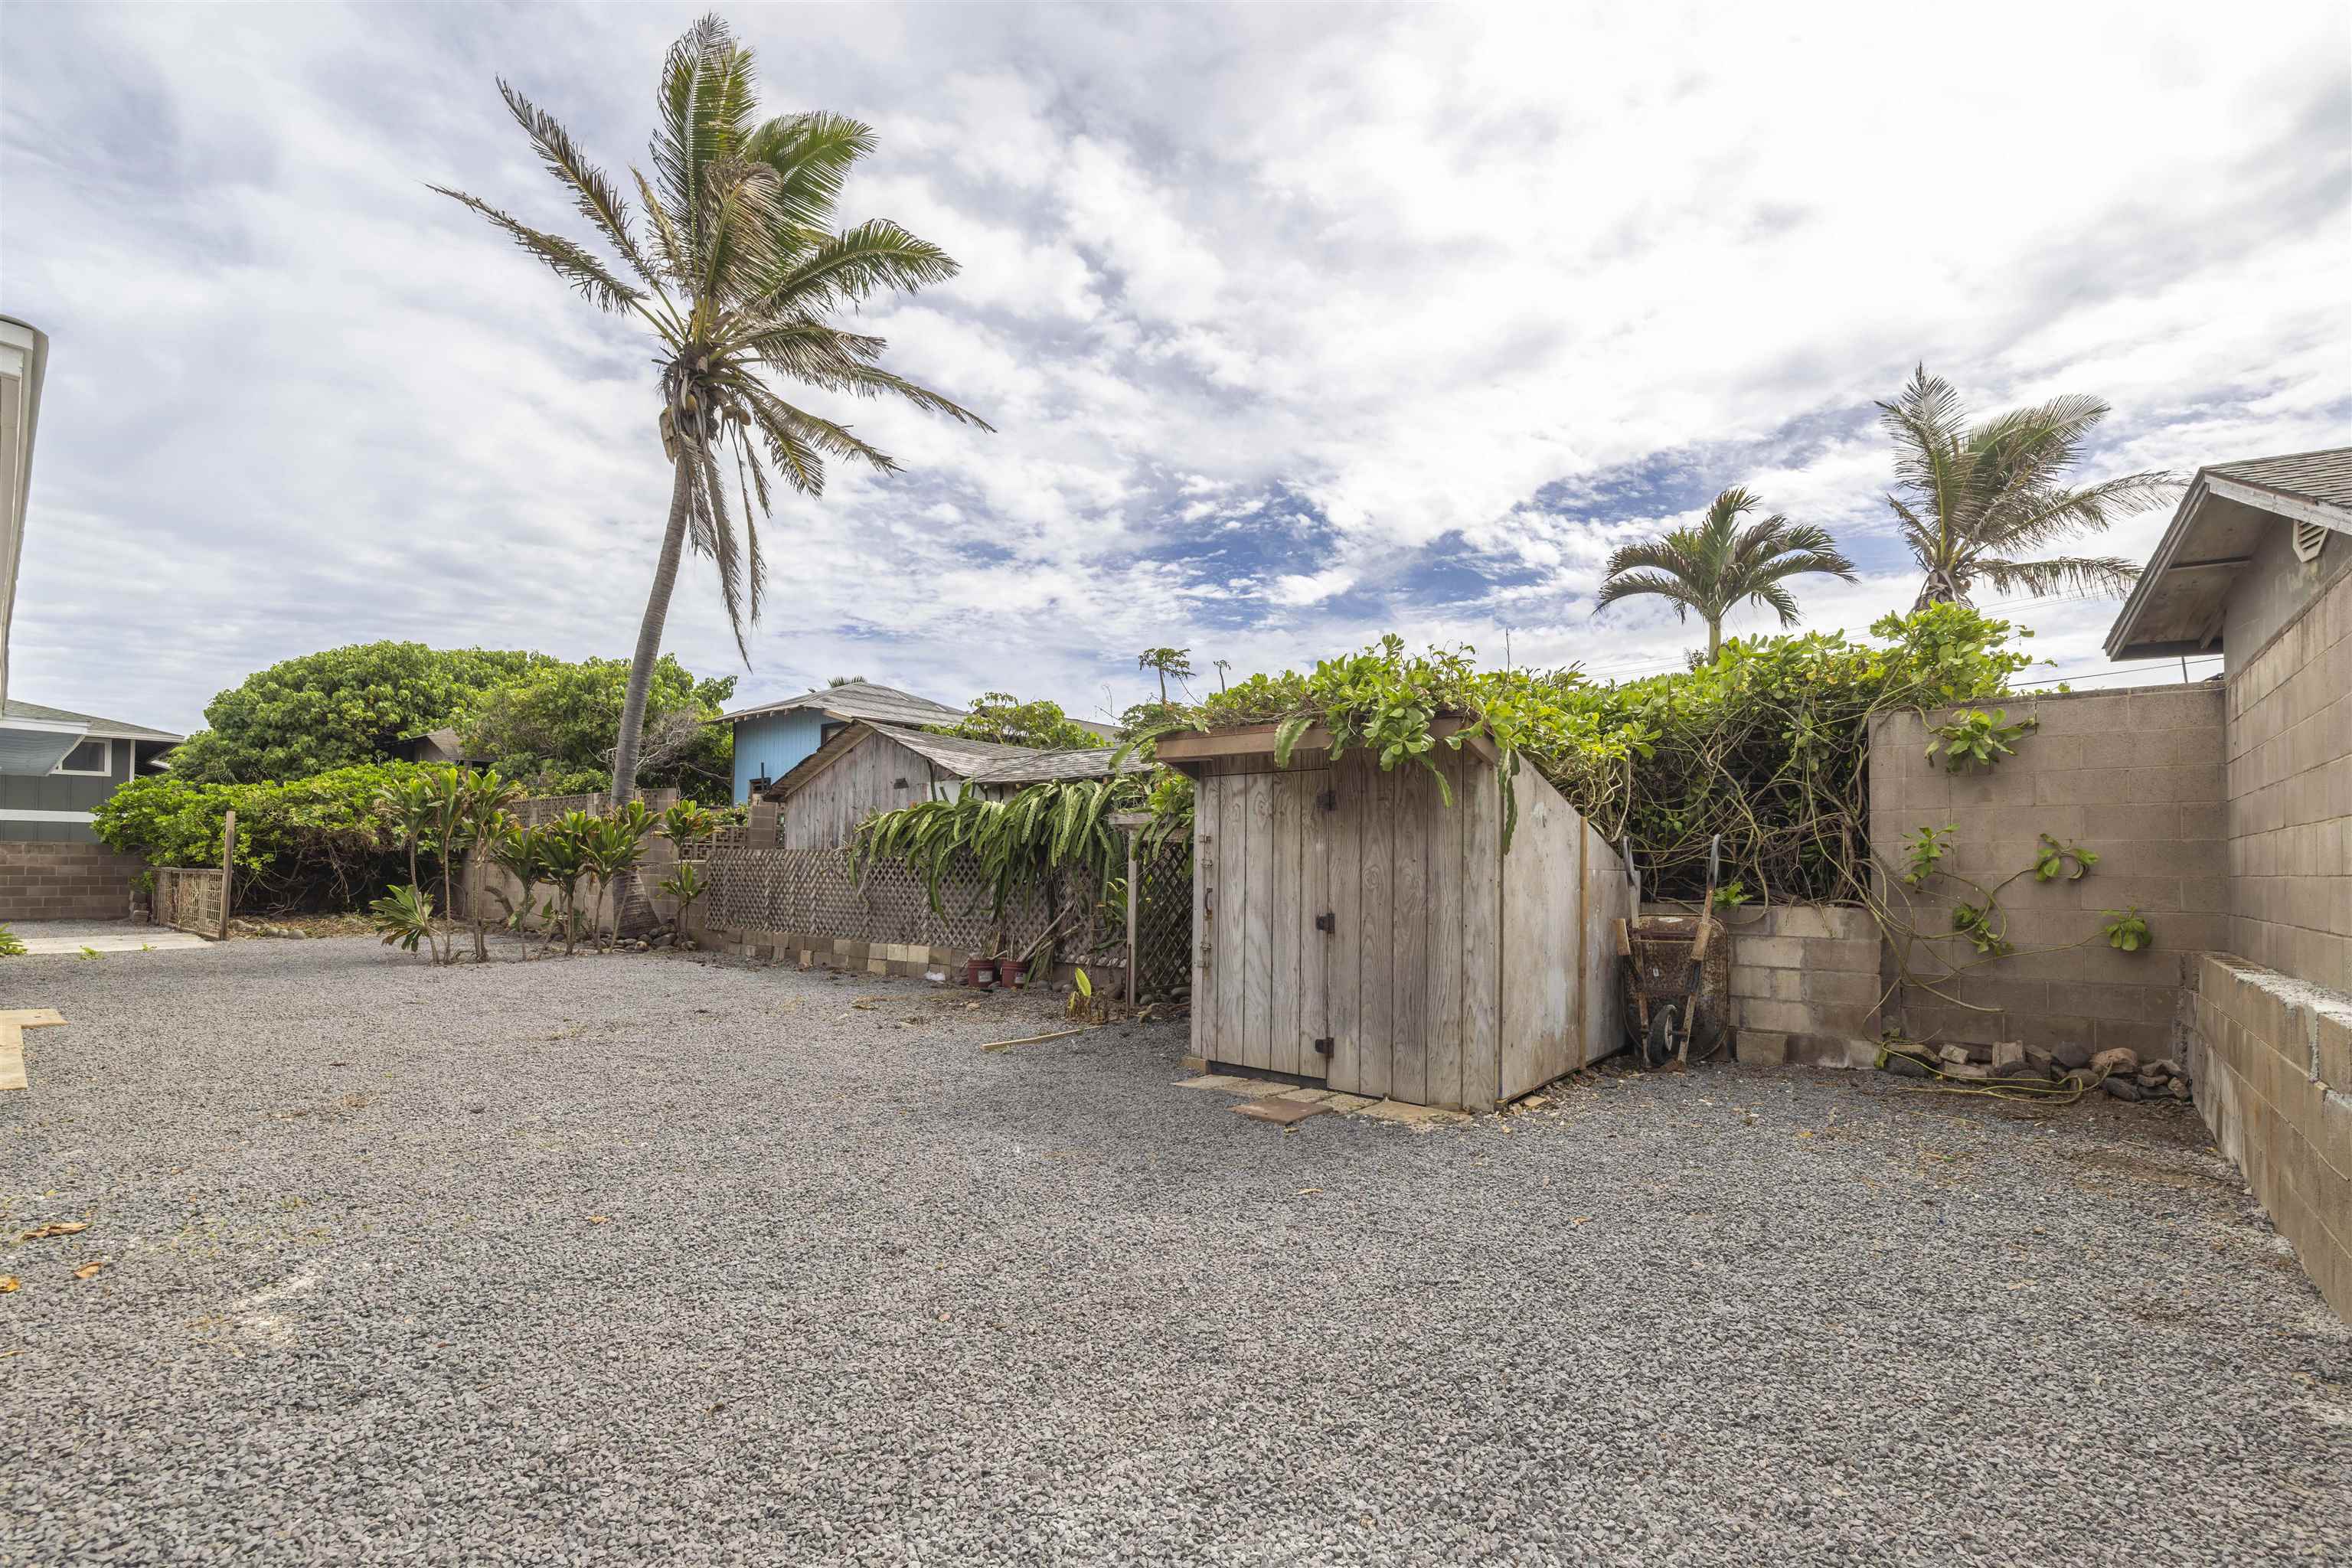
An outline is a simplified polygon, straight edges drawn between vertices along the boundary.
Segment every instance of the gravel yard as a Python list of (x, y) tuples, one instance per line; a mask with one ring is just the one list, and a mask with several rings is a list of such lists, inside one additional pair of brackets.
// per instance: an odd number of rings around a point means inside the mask
[[(1042, 1003), (652, 954), (438, 972), (362, 939), (6, 963), (7, 1006), (56, 1006), (69, 1025), (27, 1034), (31, 1091), (0, 1096), (0, 1271), (23, 1280), (0, 1308), (0, 1562), (479, 1563), (2342, 1563), (2352, 1557), (2352, 1334), (2328, 1312), (2186, 1108), (2094, 1102), (2046, 1119), (1855, 1075), (1727, 1068), (1565, 1091), (1543, 1110), (1428, 1131), (1323, 1115), (1288, 1131), (1240, 1119), (1224, 1094), (1175, 1089), (1182, 1026), (1130, 1027), (983, 1055), (979, 1043), (1045, 1026)], [(30, 1226), (79, 1219), (80, 1235), (16, 1243)]]

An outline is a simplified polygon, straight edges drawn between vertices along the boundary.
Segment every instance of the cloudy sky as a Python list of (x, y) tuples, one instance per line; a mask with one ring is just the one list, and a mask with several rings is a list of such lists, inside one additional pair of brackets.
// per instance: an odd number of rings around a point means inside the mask
[[(1667, 668), (1699, 633), (1653, 607), (1590, 613), (1609, 547), (1684, 518), (1734, 482), (1842, 536), (1864, 581), (1799, 585), (1811, 626), (1859, 629), (1916, 589), (1879, 498), (1891, 475), (1872, 409), (1923, 359), (1987, 410), (2064, 391), (2113, 403), (2091, 476), (2339, 445), (2352, 430), (2352, 38), (2342, 5), (2190, 5), (2016, 7), (737, 7), (775, 110), (825, 107), (870, 121), (882, 142), (845, 206), (906, 223), (963, 263), (953, 283), (866, 310), (898, 368), (986, 415), (994, 436), (871, 405), (845, 412), (908, 468), (782, 504), (764, 536), (774, 587), (739, 695), (756, 699), (857, 673), (949, 700), (1006, 687), (1095, 715), (1140, 696), (1134, 650), (1173, 643), (1245, 672), (1349, 649), (1385, 630), (1612, 674)], [(50, 5), (9, 0), (0, 59), (0, 305), (53, 336), (14, 637), (12, 696), (190, 729), (213, 691), (281, 657), (378, 637), (619, 656), (631, 645), (667, 498), (646, 347), (425, 184), (460, 185), (551, 227), (577, 226), (496, 98), (499, 73), (558, 114), (608, 166), (644, 161), (658, 58), (695, 7)], [(701, 673), (742, 670), (703, 564), (673, 607), (667, 647)], [(2065, 668), (2095, 668), (2112, 601), (2016, 605)], [(2152, 514), (2111, 535), (2114, 552), (2143, 557), (2164, 521)]]

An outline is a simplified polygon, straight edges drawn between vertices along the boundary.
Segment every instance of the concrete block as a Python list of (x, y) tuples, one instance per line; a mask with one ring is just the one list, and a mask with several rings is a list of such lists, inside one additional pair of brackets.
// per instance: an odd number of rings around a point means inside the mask
[(1738, 1008), (1738, 1026), (1785, 1034), (1814, 1033), (1823, 1027), (1822, 1011), (1809, 1005), (1749, 999)]
[(1743, 1026), (1737, 1033), (1734, 1052), (1736, 1058), (1744, 1065), (1777, 1066), (1786, 1065), (1789, 1059), (1790, 1037), (1782, 1033)]
[(1809, 943), (1793, 937), (1744, 937), (1738, 941), (1735, 952), (1736, 963), (1750, 968), (1796, 968), (1805, 963)]
[(1802, 999), (1818, 1002), (1874, 1005), (1880, 996), (1882, 986), (1878, 974), (1817, 969), (1795, 972), (1795, 977), (1801, 984)]

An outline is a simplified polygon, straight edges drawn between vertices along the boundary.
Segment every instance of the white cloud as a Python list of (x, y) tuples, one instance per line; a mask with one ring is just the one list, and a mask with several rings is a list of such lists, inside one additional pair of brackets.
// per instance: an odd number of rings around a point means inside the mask
[[(842, 8), (744, 13), (777, 108), (824, 104), (870, 119), (883, 143), (847, 205), (900, 218), (963, 261), (953, 284), (867, 311), (900, 368), (980, 410), (994, 436), (880, 405), (845, 410), (907, 473), (838, 472), (823, 500), (788, 502), (763, 534), (776, 582), (746, 697), (854, 671), (953, 697), (1011, 682), (1091, 710), (1141, 690), (1130, 648), (1172, 641), (1246, 669), (1357, 647), (1386, 628), (1532, 661), (1665, 667), (1695, 636), (1652, 605), (1589, 616), (1607, 550), (1745, 482), (1790, 516), (1830, 524), (1865, 567), (1860, 584), (1805, 584), (1808, 625), (1856, 628), (1912, 595), (1877, 499), (1889, 476), (1869, 409), (1924, 358), (1982, 407), (2079, 389), (2116, 405), (2095, 469), (2195, 465), (2342, 441), (2352, 412), (2347, 23), (2339, 7), (2281, 6), (2226, 51), (2201, 7), (1976, 9), (1970, 26), (1895, 9)], [(572, 220), (498, 105), (489, 79), (509, 74), (611, 165), (642, 158), (655, 64), (693, 11), (311, 8), (18, 9), (0, 122), (8, 306), (56, 339), (13, 658), (22, 694), (151, 722), (192, 725), (209, 693), (269, 659), (365, 636), (614, 653), (629, 645), (667, 491), (651, 432), (646, 348), (421, 183), (457, 183), (555, 227)], [(735, 662), (713, 587), (695, 573), (672, 610), (668, 647), (700, 669)], [(2095, 650), (2107, 605), (2018, 606), (2063, 653)], [(2119, 527), (2108, 547), (2144, 553), (2161, 517)]]

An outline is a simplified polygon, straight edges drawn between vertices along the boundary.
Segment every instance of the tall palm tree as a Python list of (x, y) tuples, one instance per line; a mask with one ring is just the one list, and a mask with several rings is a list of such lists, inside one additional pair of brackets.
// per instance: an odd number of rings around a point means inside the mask
[(1799, 618), (1795, 600), (1783, 584), (1789, 577), (1822, 572), (1853, 582), (1855, 570), (1823, 528), (1794, 523), (1777, 512), (1741, 528), (1740, 517), (1762, 505), (1759, 499), (1745, 488), (1735, 486), (1717, 494), (1699, 524), (1675, 529), (1659, 539), (1622, 546), (1611, 554), (1594, 613), (1624, 599), (1651, 594), (1674, 603), (1678, 621), (1696, 612), (1708, 627), (1708, 659), (1720, 653), (1722, 619), (1745, 601), (1761, 603), (1777, 612), (1783, 626), (1793, 626)]
[(499, 90), (541, 160), (622, 266), (570, 239), (531, 228), (469, 194), (432, 186), (486, 217), (604, 311), (639, 316), (656, 338), (661, 446), (674, 475), (667, 521), (637, 639), (614, 753), (611, 799), (617, 807), (634, 789), (646, 695), (684, 547), (712, 558), (739, 650), (749, 663), (745, 629), (759, 618), (765, 571), (753, 515), (770, 516), (770, 470), (800, 493), (821, 494), (827, 458), (856, 459), (887, 473), (897, 463), (845, 426), (785, 399), (780, 382), (865, 397), (893, 396), (987, 430), (977, 416), (880, 366), (885, 340), (841, 328), (829, 318), (877, 293), (913, 289), (953, 277), (958, 267), (945, 252), (886, 219), (836, 228), (835, 213), (845, 174), (876, 143), (869, 126), (821, 110), (761, 120), (755, 104), (753, 58), (716, 16), (707, 16), (672, 45), (661, 71), (651, 153), (654, 178), (630, 169), (645, 216), (636, 221), (615, 182), (586, 160), (562, 126), (501, 79)]
[(2102, 531), (2115, 520), (2172, 498), (2179, 483), (2163, 471), (2142, 472), (2074, 489), (2062, 477), (2081, 459), (2088, 436), (2112, 410), (2090, 395), (2063, 395), (1970, 426), (1955, 388), (1920, 366), (1895, 402), (1879, 404), (1882, 426), (1895, 443), (1897, 485), (1909, 498), (1885, 497), (1926, 575), (1915, 609), (1937, 603), (1969, 604), (1970, 588), (1979, 577), (2000, 592), (2021, 589), (2038, 597), (2067, 590), (2126, 593), (2139, 571), (2125, 558), (2069, 556), (2024, 561), (2018, 556), (2078, 534)]

